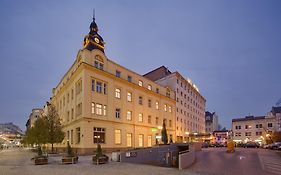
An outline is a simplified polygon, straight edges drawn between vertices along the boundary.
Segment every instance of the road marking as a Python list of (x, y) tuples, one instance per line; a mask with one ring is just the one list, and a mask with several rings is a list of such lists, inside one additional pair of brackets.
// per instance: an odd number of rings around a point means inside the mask
[(247, 158), (244, 156), (240, 156), (239, 159), (241, 160)]

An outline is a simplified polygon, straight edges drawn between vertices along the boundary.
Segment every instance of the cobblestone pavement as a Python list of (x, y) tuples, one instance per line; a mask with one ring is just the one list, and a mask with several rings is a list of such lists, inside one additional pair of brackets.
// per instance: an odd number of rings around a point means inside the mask
[(207, 148), (200, 152), (197, 152), (196, 157), (196, 163), (188, 169), (194, 172), (201, 173), (206, 173), (218, 175), (272, 175), (281, 174), (281, 167), (280, 165), (281, 161), (281, 157), (277, 155), (275, 151), (271, 150), (260, 149), (252, 148), (236, 148), (236, 151), (233, 153), (226, 153), (226, 148)]
[(172, 175), (200, 175), (197, 173), (193, 173), (187, 170), (183, 171), (179, 171), (178, 169), (153, 166), (146, 165), (132, 164), (115, 162), (111, 162), (107, 164), (101, 165), (93, 165), (91, 162), (91, 156), (80, 156), (78, 164), (70, 165), (61, 165), (61, 156), (57, 156), (49, 155), (49, 165), (39, 165), (35, 166), (33, 162), (30, 160), (34, 154), (26, 150), (8, 150), (0, 152), (0, 175), (163, 175), (167, 174)]

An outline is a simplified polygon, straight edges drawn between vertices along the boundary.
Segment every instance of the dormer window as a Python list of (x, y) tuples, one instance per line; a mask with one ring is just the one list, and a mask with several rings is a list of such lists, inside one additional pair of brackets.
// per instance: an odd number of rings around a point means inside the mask
[(140, 79), (138, 84), (140, 84), (138, 85), (142, 87), (143, 85), (143, 83)]
[(149, 84), (147, 88), (150, 90), (152, 90), (152, 86), (150, 85)]
[(103, 59), (98, 55), (95, 56), (94, 66), (99, 69), (102, 70), (103, 70), (104, 66), (103, 61)]

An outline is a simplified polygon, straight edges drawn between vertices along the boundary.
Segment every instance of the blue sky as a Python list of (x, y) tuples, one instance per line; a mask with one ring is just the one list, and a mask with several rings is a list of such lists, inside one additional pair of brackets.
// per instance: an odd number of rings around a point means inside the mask
[(205, 1), (196, 0), (192, 1), (163, 1), (159, 0), (151, 1), (131, 1), (127, 0), (113, 1), (54, 1), (11, 1), (1, 0), (0, 5), (0, 57), (1, 61), (0, 68), (0, 122), (13, 122), (17, 124), (23, 129), (32, 108), (42, 107), (51, 95), (52, 88), (56, 86), (60, 79), (72, 64), (78, 51), (82, 46), (83, 38), (89, 31), (89, 26), (92, 19), (92, 9), (96, 8), (96, 21), (99, 27), (99, 32), (106, 42), (106, 55), (114, 61), (138, 73), (143, 74), (162, 65), (166, 66), (173, 71), (177, 70), (183, 75), (191, 78), (207, 101), (207, 110), (218, 112), (220, 122), (223, 126), (230, 127), (232, 118), (242, 117), (246, 115), (265, 115), (281, 96), (281, 71), (280, 67), (281, 63), (281, 1), (240, 0), (234, 1), (223, 0)]

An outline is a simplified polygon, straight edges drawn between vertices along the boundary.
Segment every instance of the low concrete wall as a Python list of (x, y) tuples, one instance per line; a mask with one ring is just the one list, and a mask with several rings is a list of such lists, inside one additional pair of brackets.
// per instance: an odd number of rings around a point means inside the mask
[(179, 170), (185, 169), (191, 166), (195, 161), (195, 153), (194, 149), (189, 150), (191, 151), (187, 151), (179, 154)]
[(192, 144), (191, 144), (195, 151), (201, 151), (202, 150), (202, 146), (203, 142), (192, 142)]

